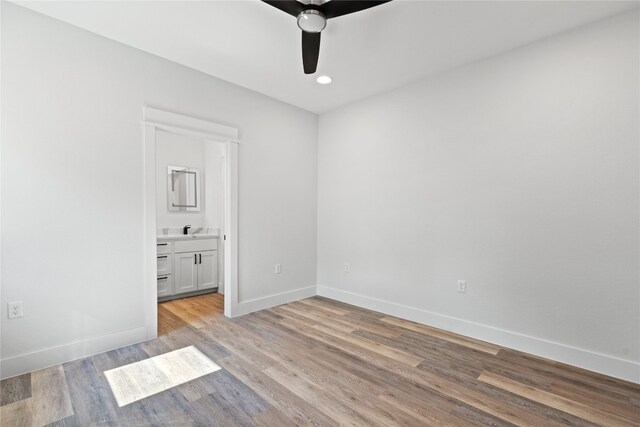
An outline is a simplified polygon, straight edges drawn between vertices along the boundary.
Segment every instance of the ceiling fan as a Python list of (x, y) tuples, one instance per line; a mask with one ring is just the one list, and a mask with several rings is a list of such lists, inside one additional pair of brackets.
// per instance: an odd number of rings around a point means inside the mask
[(332, 0), (324, 2), (316, 1), (308, 5), (296, 0), (273, 0), (275, 1), (261, 0), (264, 2), (297, 18), (298, 27), (302, 30), (302, 53), (304, 73), (309, 74), (315, 73), (317, 66), (320, 46), (321, 32), (326, 26), (326, 21), (329, 19), (353, 13), (374, 7), (388, 2), (392, 0), (373, 1), (355, 0)]

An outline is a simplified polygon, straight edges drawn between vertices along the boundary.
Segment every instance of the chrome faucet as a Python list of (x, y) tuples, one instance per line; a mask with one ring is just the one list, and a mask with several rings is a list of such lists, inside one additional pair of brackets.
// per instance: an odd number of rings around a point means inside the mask
[(183, 228), (183, 233), (184, 235), (188, 235), (188, 231), (191, 227), (191, 225), (185, 225)]

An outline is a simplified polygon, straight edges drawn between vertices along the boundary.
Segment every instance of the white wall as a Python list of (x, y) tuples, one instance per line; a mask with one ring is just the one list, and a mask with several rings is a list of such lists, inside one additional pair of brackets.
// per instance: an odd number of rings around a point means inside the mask
[[(319, 135), (318, 293), (440, 326), (640, 382), (639, 123), (639, 71), (638, 16), (636, 11), (524, 47), (321, 115)], [(467, 280), (467, 294), (456, 293), (457, 279)], [(348, 274), (342, 267), (346, 261), (352, 266)]]
[[(6, 301), (24, 301), (24, 318), (2, 322), (2, 376), (9, 375), (144, 339), (143, 294), (143, 170), (142, 105), (148, 105), (240, 128), (239, 217), (239, 301), (256, 305), (316, 291), (316, 212), (317, 116), (294, 107), (2, 1), (1, 83), (2, 88), (1, 207), (2, 296), (0, 316), (6, 319)], [(282, 263), (282, 275), (273, 275), (273, 264)]]
[[(157, 229), (183, 227), (188, 224), (194, 227), (202, 227), (206, 225), (206, 212), (208, 199), (207, 193), (210, 183), (205, 164), (205, 142), (198, 138), (179, 135), (164, 131), (157, 131), (156, 136), (156, 206)], [(200, 171), (200, 183), (204, 191), (200, 191), (200, 211), (168, 211), (168, 194), (167, 190), (168, 182), (167, 178), (168, 166), (177, 166), (195, 168)], [(210, 142), (208, 144), (221, 145), (215, 142)], [(211, 205), (212, 210), (217, 208)]]

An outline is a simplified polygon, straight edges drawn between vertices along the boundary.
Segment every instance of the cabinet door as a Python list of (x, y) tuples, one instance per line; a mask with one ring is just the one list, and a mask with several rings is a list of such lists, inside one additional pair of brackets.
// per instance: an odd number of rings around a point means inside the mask
[(197, 290), (197, 283), (198, 257), (196, 253), (180, 253), (174, 255), (174, 293), (176, 294), (195, 291)]
[(174, 294), (173, 283), (173, 277), (170, 275), (166, 276), (161, 276), (157, 278), (157, 295), (159, 298), (162, 297), (169, 296)]
[(202, 252), (198, 255), (199, 260), (198, 269), (198, 290), (213, 288), (217, 287), (217, 250)]

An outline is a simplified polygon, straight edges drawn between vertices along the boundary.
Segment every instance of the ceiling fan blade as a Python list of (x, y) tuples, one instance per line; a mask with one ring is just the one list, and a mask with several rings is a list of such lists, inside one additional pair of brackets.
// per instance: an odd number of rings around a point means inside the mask
[(274, 1), (266, 0), (262, 0), (263, 2), (268, 4), (292, 16), (297, 17), (300, 12), (304, 9), (304, 5), (296, 0), (272, 0)]
[(304, 73), (307, 74), (312, 74), (316, 72), (319, 55), (321, 33), (308, 33), (302, 30), (302, 53)]
[(331, 0), (322, 4), (320, 7), (322, 11), (328, 19), (337, 17), (349, 14), (374, 7), (392, 1), (390, 0), (371, 1), (349, 0)]

